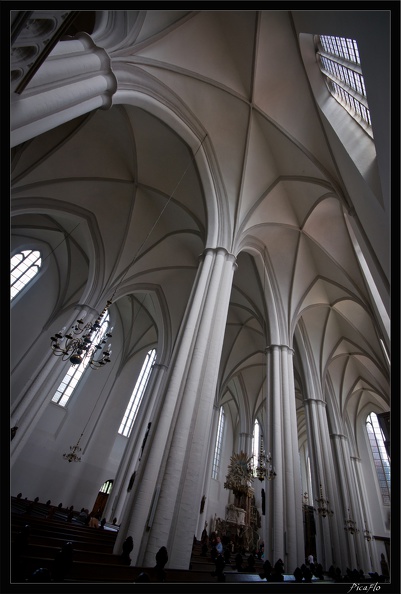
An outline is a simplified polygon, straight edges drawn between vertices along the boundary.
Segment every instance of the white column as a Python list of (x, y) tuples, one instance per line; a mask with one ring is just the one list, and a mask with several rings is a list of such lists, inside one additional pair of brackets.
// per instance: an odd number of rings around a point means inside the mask
[(170, 567), (188, 568), (198, 518), (203, 476), (199, 470), (207, 464), (213, 406), (234, 269), (234, 258), (223, 249), (209, 250), (205, 252), (183, 322), (175, 351), (171, 360), (166, 389), (157, 419), (151, 447), (147, 448), (137, 478), (137, 486), (128, 531), (133, 537), (135, 545), (133, 563), (151, 566), (155, 564), (155, 554), (161, 546), (167, 546)]
[(265, 431), (265, 440), (266, 454), (271, 452), (277, 475), (274, 480), (266, 482), (266, 515), (267, 525), (265, 547), (265, 556), (273, 565), (280, 558), (285, 561), (284, 540), (284, 482), (283, 447), (282, 443), (283, 429), (281, 398), (280, 355), (279, 346), (275, 345), (267, 348), (267, 413), (266, 417), (268, 426)]
[(360, 465), (360, 459), (353, 456), (351, 458), (351, 466), (355, 484), (355, 491), (353, 499), (355, 502), (355, 515), (354, 519), (357, 521), (358, 532), (355, 536), (354, 541), (357, 559), (357, 569), (362, 569), (367, 572), (370, 565), (369, 552), (364, 536), (366, 513), (364, 511), (366, 508), (363, 496), (362, 479)]
[(292, 349), (285, 345), (273, 345), (267, 348), (267, 410), (266, 453), (271, 453), (277, 475), (274, 480), (266, 481), (266, 525), (265, 556), (273, 565), (279, 558), (283, 560), (286, 572), (292, 572), (296, 566), (302, 564), (304, 559), (303, 546), (302, 500), (296, 416), (296, 410), (293, 373)]
[(355, 541), (355, 535), (350, 534), (344, 530), (345, 521), (348, 516), (348, 509), (349, 507), (352, 520), (356, 520), (356, 513), (357, 503), (355, 497), (355, 491), (353, 486), (350, 455), (347, 439), (344, 435), (338, 434), (331, 434), (336, 471), (341, 480), (336, 481), (337, 493), (335, 500), (336, 507), (335, 511), (336, 517), (336, 524), (338, 531), (341, 549), (340, 551), (341, 563), (338, 564), (344, 572), (347, 566), (352, 569), (358, 567)]
[(287, 492), (292, 488), (291, 496), (293, 504), (287, 498), (287, 516), (292, 529), (288, 529), (287, 547), (288, 551), (288, 566), (287, 570), (294, 569), (304, 557), (304, 540), (303, 523), (302, 500), (302, 487), (299, 449), (295, 392), (293, 362), (293, 349), (288, 348), (283, 350), (283, 355), (286, 366), (286, 372), (285, 374), (288, 379), (288, 389), (284, 391), (285, 401), (285, 414), (290, 420), (290, 438), (288, 441), (288, 452), (289, 466), (292, 465), (292, 474), (289, 474), (287, 467), (286, 472), (288, 479), (288, 483)]
[[(170, 515), (170, 530), (167, 546), (170, 553), (169, 566), (188, 569), (198, 514), (198, 502), (201, 485), (199, 469), (206, 464), (213, 408), (232, 285), (233, 274), (236, 266), (234, 257), (220, 248), (214, 253), (214, 262), (194, 347), (188, 375), (185, 382), (183, 397), (172, 440), (164, 481), (161, 492), (160, 505), (155, 516), (155, 533), (152, 545), (160, 548), (158, 521), (161, 525), (166, 526), (166, 515)], [(148, 555), (154, 553), (155, 549), (150, 545)], [(171, 509), (171, 501), (175, 501), (175, 509)]]
[[(320, 485), (322, 485), (323, 498), (330, 500), (329, 506), (331, 510), (332, 502), (332, 495), (334, 495), (330, 489), (329, 480), (330, 471), (333, 467), (333, 462), (329, 460), (329, 454), (326, 450), (329, 445), (327, 442), (328, 428), (324, 401), (316, 398), (310, 398), (304, 401), (311, 467), (314, 500), (309, 503), (314, 506), (317, 510), (318, 504), (316, 500), (320, 497)], [(317, 559), (326, 570), (334, 563), (332, 545), (330, 516), (323, 517), (317, 513), (315, 515)]]
[(12, 94), (10, 110), (11, 130), (11, 146), (13, 147), (79, 116), (99, 108), (108, 109), (112, 103), (112, 96), (117, 88), (116, 78), (112, 71), (110, 58), (105, 50), (96, 46), (88, 34), (80, 32), (74, 40), (60, 41), (39, 69), (21, 95)]

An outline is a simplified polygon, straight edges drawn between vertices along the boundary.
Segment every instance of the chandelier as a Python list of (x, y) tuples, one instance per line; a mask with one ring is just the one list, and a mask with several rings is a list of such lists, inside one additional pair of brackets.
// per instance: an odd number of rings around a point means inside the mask
[(333, 511), (329, 509), (329, 500), (324, 498), (323, 493), (321, 482), (319, 487), (320, 497), (315, 499), (318, 505), (317, 510), (318, 514), (322, 517), (325, 518), (327, 515), (332, 516), (334, 512)]
[(345, 521), (345, 524), (344, 529), (352, 535), (359, 532), (359, 531), (356, 526), (356, 522), (351, 518), (349, 507), (348, 509), (348, 517)]
[(112, 337), (112, 327), (103, 336), (99, 337), (99, 331), (101, 327), (103, 318), (113, 301), (108, 300), (106, 306), (94, 322), (89, 322), (85, 325), (82, 318), (76, 321), (67, 334), (64, 328), (60, 331), (51, 337), (51, 346), (54, 355), (61, 357), (63, 361), (69, 360), (72, 365), (80, 365), (84, 359), (89, 359), (88, 365), (93, 369), (97, 369), (110, 362), (111, 348), (111, 344), (108, 345), (107, 349), (103, 350), (108, 338)]
[(276, 476), (275, 468), (272, 464), (272, 457), (270, 453), (266, 456), (264, 452), (263, 447), (261, 447), (260, 452), (258, 459), (258, 464), (255, 470), (257, 478), (262, 482), (266, 478), (269, 480), (274, 480)]
[(70, 453), (66, 454), (67, 453), (63, 454), (63, 458), (67, 460), (70, 464), (73, 460), (75, 462), (79, 462), (81, 461), (81, 457), (80, 457), (76, 454), (82, 450), (82, 449), (79, 445), (81, 437), (82, 437), (83, 433), (82, 433), (76, 444), (74, 446), (70, 446)]

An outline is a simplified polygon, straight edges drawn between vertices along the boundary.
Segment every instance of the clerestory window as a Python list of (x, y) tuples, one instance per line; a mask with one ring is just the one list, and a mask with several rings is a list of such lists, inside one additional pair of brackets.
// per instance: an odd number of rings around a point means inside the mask
[[(71, 365), (69, 369), (56, 391), (51, 401), (65, 408), (71, 396), (89, 363), (91, 356), (90, 351), (82, 360), (82, 362), (78, 365)], [(107, 312), (102, 322), (93, 339), (94, 343), (99, 344), (102, 340), (104, 335), (107, 331), (109, 324), (109, 315)]]
[(110, 479), (106, 481), (105, 481), (100, 490), (101, 493), (110, 494), (113, 486), (113, 481), (114, 480)]
[(156, 350), (152, 349), (147, 353), (129, 402), (123, 417), (118, 433), (126, 437), (129, 437), (143, 397), (156, 357)]
[(319, 65), (330, 93), (365, 130), (372, 138), (371, 120), (364, 80), (362, 72), (357, 42), (351, 39), (320, 35), (318, 39), (317, 56)]
[(11, 259), (10, 267), (11, 271), (11, 300), (13, 300), (16, 296), (38, 273), (42, 264), (42, 261), (40, 252), (36, 250), (24, 250), (14, 255)]
[(256, 418), (253, 428), (252, 444), (253, 464), (253, 476), (257, 476), (257, 469), (259, 462), (259, 457), (262, 452), (264, 453), (263, 435), (261, 430), (259, 421)]
[(366, 418), (366, 427), (370, 444), (378, 481), (381, 494), (384, 505), (390, 505), (391, 482), (390, 461), (385, 445), (384, 435), (379, 423), (377, 415), (373, 412)]
[(225, 421), (225, 415), (223, 407), (220, 407), (218, 426), (213, 462), (212, 471), (212, 478), (217, 479), (218, 477), (221, 458), (221, 454), (223, 438), (224, 427)]

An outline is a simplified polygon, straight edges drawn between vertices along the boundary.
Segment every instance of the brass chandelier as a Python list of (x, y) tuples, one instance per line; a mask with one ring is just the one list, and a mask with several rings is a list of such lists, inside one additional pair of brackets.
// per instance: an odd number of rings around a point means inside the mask
[(80, 365), (84, 359), (89, 358), (88, 366), (92, 369), (99, 369), (111, 361), (110, 357), (111, 353), (111, 344), (104, 350), (103, 350), (108, 338), (112, 338), (112, 332), (113, 328), (108, 329), (104, 335), (99, 338), (99, 331), (101, 327), (103, 319), (112, 302), (109, 299), (106, 306), (98, 316), (94, 322), (89, 322), (85, 325), (82, 318), (76, 321), (67, 334), (64, 328), (51, 337), (51, 347), (54, 355), (61, 357), (62, 361), (69, 360), (72, 365)]
[(320, 497), (315, 499), (318, 505), (317, 510), (317, 511), (320, 516), (324, 518), (328, 515), (328, 516), (332, 516), (334, 512), (329, 508), (329, 503), (330, 503), (328, 499), (324, 498), (323, 493), (322, 484), (320, 483), (319, 489)]
[(80, 440), (83, 434), (84, 433), (82, 433), (76, 444), (74, 446), (70, 446), (70, 453), (66, 454), (67, 453), (63, 454), (63, 458), (69, 462), (70, 464), (73, 460), (75, 462), (79, 462), (81, 461), (81, 457), (80, 457), (76, 454), (82, 450), (82, 449), (79, 444), (80, 444)]
[(368, 529), (367, 522), (365, 518), (365, 524), (364, 537), (369, 543), (374, 538), (370, 531)]
[(262, 482), (266, 478), (269, 480), (274, 480), (276, 476), (275, 468), (272, 464), (272, 457), (270, 453), (266, 456), (265, 452), (261, 446), (260, 453), (258, 459), (258, 464), (255, 470), (257, 478)]
[(345, 525), (344, 528), (349, 534), (353, 535), (359, 532), (358, 527), (357, 529), (356, 523), (351, 517), (350, 513), (350, 509), (348, 507), (348, 516), (345, 521)]

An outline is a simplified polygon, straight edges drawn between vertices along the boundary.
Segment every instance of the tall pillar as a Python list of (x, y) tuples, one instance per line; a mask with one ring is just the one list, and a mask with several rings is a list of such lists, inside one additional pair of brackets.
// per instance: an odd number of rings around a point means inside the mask
[(356, 493), (355, 495), (357, 500), (356, 519), (359, 532), (355, 541), (358, 563), (357, 569), (362, 569), (366, 572), (369, 571), (373, 571), (373, 569), (368, 569), (371, 565), (371, 561), (369, 553), (370, 551), (368, 543), (365, 539), (364, 532), (367, 523), (366, 502), (365, 500), (361, 467), (361, 461), (359, 457), (351, 457), (351, 464), (356, 485)]
[(298, 562), (304, 558), (304, 541), (302, 504), (303, 500), (298, 437), (298, 429), (296, 407), (293, 362), (293, 357), (294, 353), (293, 349), (287, 348), (283, 354), (286, 365), (285, 375), (288, 379), (288, 388), (285, 392), (285, 406), (284, 413), (286, 417), (290, 418), (291, 436), (287, 432), (288, 446), (286, 449), (288, 458), (288, 468), (292, 467), (292, 480), (287, 468), (288, 485), (292, 483), (293, 487), (291, 497), (291, 501), (287, 499), (287, 507), (288, 511), (287, 516), (291, 518), (291, 528), (288, 532), (287, 545), (289, 562)]
[(303, 547), (302, 500), (298, 446), (293, 370), (292, 349), (285, 345), (273, 345), (267, 348), (267, 410), (266, 453), (271, 453), (276, 472), (276, 479), (266, 482), (266, 525), (265, 556), (273, 564), (280, 558), (284, 561), (285, 571), (291, 571), (304, 562)]
[(204, 255), (177, 344), (177, 349), (172, 358), (165, 394), (152, 441), (144, 459), (144, 469), (139, 478), (129, 526), (129, 534), (135, 534), (134, 541), (138, 543), (136, 565), (154, 565), (156, 553), (161, 546), (166, 546), (169, 554), (168, 567), (188, 569), (199, 512), (199, 499), (204, 475), (198, 471), (206, 465), (211, 436), (212, 416), (222, 347), (236, 259), (223, 249), (207, 249)]
[(356, 537), (343, 529), (348, 515), (348, 509), (353, 520), (355, 520), (358, 506), (356, 495), (354, 479), (352, 472), (350, 455), (348, 441), (345, 435), (339, 434), (332, 434), (331, 436), (333, 447), (333, 452), (335, 464), (335, 474), (342, 479), (337, 482), (336, 510), (337, 518), (336, 524), (338, 528), (341, 550), (341, 568), (344, 572), (346, 567), (357, 568), (359, 564), (359, 559), (357, 554)]

